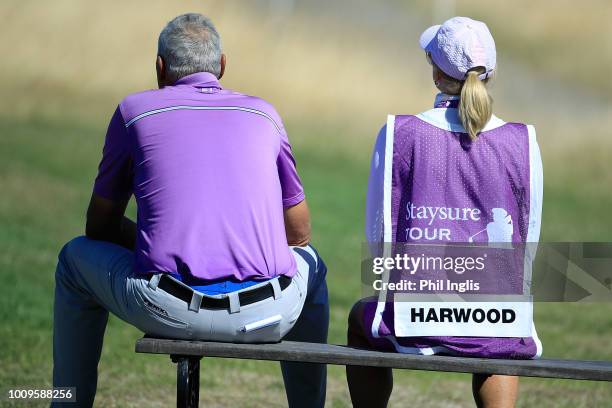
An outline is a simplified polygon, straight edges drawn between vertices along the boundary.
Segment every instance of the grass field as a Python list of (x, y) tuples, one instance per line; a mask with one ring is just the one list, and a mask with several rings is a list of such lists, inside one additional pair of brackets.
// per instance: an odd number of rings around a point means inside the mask
[[(5, 118), (0, 126), (0, 173), (3, 198), (0, 202), (0, 236), (2, 283), (0, 287), (0, 337), (4, 340), (0, 352), (0, 383), (3, 387), (50, 386), (53, 276), (57, 253), (64, 242), (83, 231), (84, 212), (102, 141), (103, 126), (88, 127), (67, 122), (42, 120), (14, 121)], [(330, 342), (343, 343), (347, 312), (359, 293), (359, 254), (363, 221), (363, 203), (367, 157), (343, 157), (341, 153), (311, 146), (296, 146), (296, 155), (308, 194), (314, 219), (314, 241), (328, 263), (332, 313)], [(170, 406), (173, 400), (174, 370), (167, 358), (137, 355), (131, 350), (139, 332), (113, 317), (108, 327), (100, 370), (99, 390), (97, 400), (99, 406)], [(547, 357), (612, 359), (609, 331), (612, 326), (612, 307), (600, 304), (537, 304), (536, 320)], [(283, 388), (276, 364), (208, 359), (202, 365), (202, 401), (208, 406), (284, 406)], [(563, 239), (562, 229), (572, 229), (576, 237), (596, 236), (605, 239), (612, 226), (609, 218), (597, 219), (612, 203), (607, 195), (586, 197), (564, 184), (548, 183), (545, 195), (544, 238)], [(416, 406), (470, 406), (468, 375), (398, 372), (392, 405), (400, 407), (410, 400)], [(610, 384), (524, 379), (520, 406), (591, 407), (608, 405), (612, 394)], [(330, 370), (329, 397), (330, 406), (349, 406), (343, 370), (333, 366)], [(592, 214), (592, 222), (581, 224), (572, 221), (576, 212)], [(235, 385), (229, 394), (226, 384), (229, 380)]]
[[(54, 270), (59, 248), (68, 240), (83, 233), (85, 211), (99, 158), (107, 120), (121, 96), (153, 85), (152, 59), (159, 28), (175, 14), (193, 10), (208, 13), (217, 22), (230, 58), (224, 85), (271, 100), (286, 121), (313, 216), (313, 241), (329, 266), (331, 321), (330, 342), (345, 343), (346, 318), (352, 304), (360, 296), (360, 263), (366, 181), (370, 147), (386, 113), (413, 113), (430, 106), (433, 92), (427, 68), (415, 44), (418, 32), (429, 24), (429, 2), (301, 2), (291, 16), (278, 16), (263, 6), (274, 2), (259, 1), (255, 11), (240, 2), (117, 1), (111, 5), (121, 13), (108, 13), (108, 3), (59, 0), (42, 5), (32, 0), (7, 1), (0, 5), (3, 21), (0, 53), (11, 56), (2, 60), (4, 68), (0, 86), (7, 97), (0, 98), (0, 391), (10, 387), (49, 387), (51, 379), (51, 335)], [(610, 83), (600, 84), (610, 67), (609, 39), (603, 38), (603, 47), (583, 47), (585, 41), (596, 36), (595, 28), (610, 6), (604, 0), (587, 1), (577, 15), (588, 23), (563, 30), (553, 26), (555, 16), (545, 2), (528, 2), (534, 11), (515, 39), (515, 24), (494, 16), (509, 13), (514, 21), (524, 14), (523, 7), (503, 5), (503, 13), (495, 13), (496, 7), (476, 7), (473, 1), (458, 1), (459, 11), (473, 13), (488, 19), (499, 34), (501, 77), (493, 85), (496, 113), (508, 120), (518, 119), (537, 124), (546, 173), (542, 241), (610, 241), (612, 239), (612, 156)], [(167, 357), (144, 356), (133, 353), (134, 342), (141, 334), (123, 322), (110, 318), (100, 368), (97, 407), (172, 406), (176, 371)], [(612, 360), (612, 304), (536, 304), (536, 324), (547, 357)], [(283, 386), (276, 363), (207, 359), (202, 363), (202, 397), (203, 406), (285, 407)], [(469, 375), (398, 371), (391, 406), (471, 407)], [(612, 386), (609, 383), (523, 379), (519, 407), (612, 407)], [(328, 406), (349, 407), (344, 367), (330, 367)], [(560, 22), (572, 16), (568, 0), (554, 10)], [(579, 31), (580, 40), (569, 42), (567, 32)], [(538, 45), (549, 44), (546, 53), (538, 53)], [(394, 9), (390, 4), (401, 3), (403, 9)], [(0, 406), (12, 406), (2, 398)]]

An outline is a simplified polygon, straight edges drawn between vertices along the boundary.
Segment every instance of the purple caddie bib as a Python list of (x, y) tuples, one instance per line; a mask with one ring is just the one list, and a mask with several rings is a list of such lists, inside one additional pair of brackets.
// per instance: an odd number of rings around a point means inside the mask
[[(528, 294), (534, 246), (524, 244), (537, 242), (539, 238), (542, 190), (541, 161), (533, 127), (518, 123), (506, 123), (496, 117), (492, 118), (476, 141), (471, 141), (458, 119), (456, 98), (439, 95), (434, 109), (418, 115), (389, 116), (387, 124), (380, 133), (373, 155), (366, 218), (366, 233), (368, 242), (407, 243), (411, 245), (465, 243), (478, 247), (495, 246), (501, 243), (513, 247), (512, 256), (504, 257), (503, 278), (490, 283), (489, 294)], [(371, 340), (377, 347), (394, 349), (400, 352), (426, 354), (440, 353), (501, 358), (533, 358), (541, 355), (541, 346), (531, 320), (531, 302), (515, 303), (516, 312), (529, 322), (527, 329), (510, 328), (505, 331), (493, 324), (479, 331), (461, 329), (461, 325), (444, 323), (424, 327), (406, 322), (407, 303), (393, 301), (393, 296), (383, 289), (377, 302), (366, 306), (366, 327), (371, 327)], [(432, 330), (439, 335), (418, 335)]]

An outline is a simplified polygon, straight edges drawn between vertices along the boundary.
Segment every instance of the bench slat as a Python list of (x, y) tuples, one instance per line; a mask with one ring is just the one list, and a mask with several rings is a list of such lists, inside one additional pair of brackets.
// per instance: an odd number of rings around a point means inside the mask
[(513, 375), (522, 376), (607, 381), (612, 381), (612, 362), (598, 361), (554, 360), (545, 359), (535, 360), (507, 360), (440, 356), (425, 356), (393, 353), (356, 349), (345, 346), (285, 341), (274, 344), (241, 344), (163, 339), (144, 337), (136, 342), (136, 352), (143, 353), (166, 354), (262, 360), (320, 363), (339, 365), (359, 365), (405, 369), (435, 371)]

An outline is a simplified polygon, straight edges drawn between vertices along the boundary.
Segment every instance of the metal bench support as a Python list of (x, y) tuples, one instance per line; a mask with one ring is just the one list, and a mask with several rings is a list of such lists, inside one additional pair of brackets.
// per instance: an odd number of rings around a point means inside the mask
[(201, 357), (196, 356), (176, 355), (170, 355), (173, 362), (177, 363), (177, 408), (197, 408), (199, 404), (200, 372), (200, 361)]

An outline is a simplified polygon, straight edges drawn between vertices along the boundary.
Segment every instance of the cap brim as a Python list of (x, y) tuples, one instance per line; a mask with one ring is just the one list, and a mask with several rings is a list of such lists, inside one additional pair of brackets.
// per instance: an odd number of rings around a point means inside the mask
[(423, 32), (420, 37), (419, 42), (420, 47), (424, 50), (427, 50), (428, 47), (438, 32), (441, 26), (442, 25), (435, 25), (431, 27), (430, 27)]

